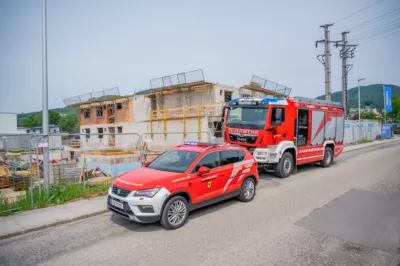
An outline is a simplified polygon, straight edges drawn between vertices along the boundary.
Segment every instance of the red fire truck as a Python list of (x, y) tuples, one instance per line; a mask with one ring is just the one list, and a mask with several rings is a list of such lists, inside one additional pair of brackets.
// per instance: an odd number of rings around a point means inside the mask
[(284, 178), (297, 171), (297, 165), (309, 163), (320, 162), (323, 167), (330, 167), (335, 157), (339, 156), (343, 150), (344, 130), (344, 110), (338, 103), (301, 97), (292, 98), (273, 98), (245, 99), (239, 98), (231, 100), (224, 109), (224, 141), (227, 143), (243, 145), (249, 149), (260, 166), (274, 169), (277, 176)]

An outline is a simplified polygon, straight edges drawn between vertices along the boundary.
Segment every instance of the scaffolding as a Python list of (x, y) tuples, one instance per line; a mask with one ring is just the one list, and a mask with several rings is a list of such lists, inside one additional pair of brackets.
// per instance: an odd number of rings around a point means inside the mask
[(153, 122), (158, 121), (163, 121), (163, 130), (165, 138), (166, 138), (168, 130), (168, 120), (182, 120), (183, 124), (183, 134), (186, 138), (187, 127), (186, 123), (187, 119), (197, 119), (197, 124), (198, 138), (201, 139), (201, 119), (204, 117), (221, 117), (223, 106), (226, 104), (215, 104), (213, 105), (203, 105), (189, 106), (185, 106), (178, 108), (164, 108), (160, 110), (151, 110), (149, 113), (149, 120), (148, 120), (150, 128), (150, 133), (153, 134)]

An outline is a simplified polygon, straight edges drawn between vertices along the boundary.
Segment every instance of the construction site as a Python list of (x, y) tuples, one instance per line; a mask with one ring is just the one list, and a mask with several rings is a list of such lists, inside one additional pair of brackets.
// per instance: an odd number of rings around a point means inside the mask
[[(119, 175), (128, 171), (139, 167), (144, 163), (151, 161), (166, 150), (185, 141), (223, 142), (223, 131), (222, 110), (226, 103), (235, 98), (262, 97), (288, 97), (292, 89), (253, 75), (248, 84), (240, 87), (231, 86), (205, 81), (203, 69), (156, 78), (150, 80), (150, 89), (135, 91), (132, 95), (122, 96), (117, 88), (108, 89), (75, 96), (64, 100), (65, 105), (75, 111), (79, 119), (79, 131), (75, 134), (58, 134), (64, 138), (63, 145), (50, 148), (50, 170), (49, 181), (51, 185), (85, 182), (94, 184), (108, 182)], [(0, 186), (2, 197), (16, 199), (23, 195), (29, 187), (40, 187), (44, 185), (43, 178), (43, 149), (44, 141), (40, 139), (28, 140), (19, 138), (28, 142), (22, 151), (12, 151), (12, 146), (0, 153)], [(13, 143), (9, 137), (9, 143)]]
[[(75, 157), (88, 152), (97, 152), (90, 155), (91, 160), (106, 162), (113, 162), (109, 156), (118, 156), (118, 160), (133, 164), (148, 161), (167, 149), (186, 141), (204, 141), (223, 142), (223, 124), (221, 116), (223, 106), (233, 98), (260, 97), (288, 97), (292, 89), (253, 75), (250, 83), (238, 88), (216, 83), (207, 82), (204, 78), (203, 70), (188, 72), (150, 79), (151, 89), (139, 91), (130, 96), (120, 96), (118, 88), (77, 96), (64, 100), (66, 106), (78, 109), (80, 120), (80, 139), (71, 141), (67, 148)], [(115, 163), (106, 163), (111, 166)]]

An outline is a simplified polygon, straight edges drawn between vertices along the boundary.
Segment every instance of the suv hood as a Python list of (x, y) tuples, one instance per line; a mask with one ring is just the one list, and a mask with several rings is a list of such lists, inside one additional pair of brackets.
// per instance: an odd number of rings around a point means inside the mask
[(143, 167), (137, 169), (127, 172), (121, 175), (114, 180), (113, 185), (126, 189), (133, 190), (139, 190), (153, 188), (160, 186), (162, 186), (164, 182), (168, 182), (168, 179), (172, 180), (183, 175), (182, 173), (178, 173), (162, 171)]

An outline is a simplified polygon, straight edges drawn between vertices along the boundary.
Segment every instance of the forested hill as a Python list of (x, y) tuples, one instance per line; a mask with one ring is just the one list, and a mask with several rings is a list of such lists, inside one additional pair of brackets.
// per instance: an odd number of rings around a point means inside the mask
[[(374, 107), (374, 108), (383, 109), (384, 102), (383, 99), (383, 84), (372, 84), (374, 85), (361, 86), (360, 90), (361, 106), (363, 108), (367, 106)], [(348, 98), (349, 108), (358, 108), (358, 87), (348, 89)], [(333, 101), (342, 103), (342, 91), (338, 91), (331, 94), (332, 100)], [(395, 85), (388, 85), (392, 87), (392, 94), (397, 94), (400, 98), (400, 87)], [(325, 95), (322, 95), (316, 98), (325, 100)]]

